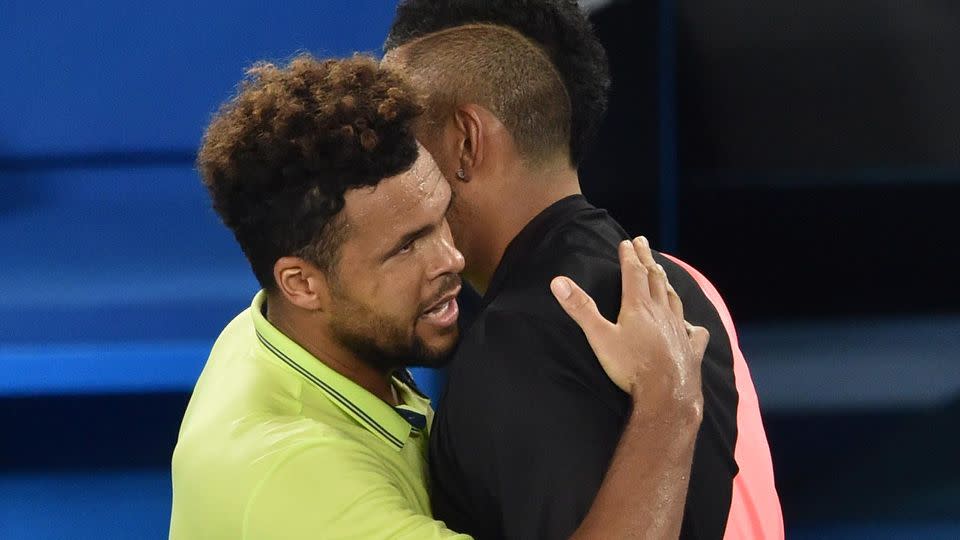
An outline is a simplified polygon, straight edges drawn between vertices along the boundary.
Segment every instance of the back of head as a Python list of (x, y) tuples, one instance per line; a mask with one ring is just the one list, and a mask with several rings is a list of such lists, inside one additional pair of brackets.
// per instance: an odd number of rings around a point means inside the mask
[(410, 125), (421, 109), (409, 84), (371, 58), (359, 56), (350, 59), (320, 61), (303, 54), (284, 67), (262, 62), (251, 68), (237, 95), (222, 106), (206, 130), (197, 163), (203, 182), (211, 196), (214, 208), (236, 237), (262, 287), (274, 289), (273, 266), (283, 256), (298, 256), (328, 271), (335, 262), (341, 236), (337, 217), (345, 204), (344, 193), (351, 189), (378, 184), (381, 180), (408, 170), (417, 158), (418, 147)]
[(506, 27), (480, 24), (454, 27), (427, 35), (409, 42), (390, 56), (390, 61), (400, 64), (419, 90), (426, 91), (427, 119), (437, 126), (460, 105), (477, 104), (490, 110), (504, 125), (511, 135), (521, 158), (532, 165), (567, 156), (570, 133), (571, 105), (565, 86), (555, 68), (542, 50), (518, 32)]
[(384, 47), (388, 51), (416, 39), (443, 29), (474, 23), (485, 23), (511, 27), (532, 40), (545, 50), (559, 73), (569, 93), (572, 106), (571, 130), (569, 144), (571, 159), (574, 165), (579, 164), (593, 142), (606, 111), (610, 79), (608, 61), (604, 49), (594, 34), (591, 24), (575, 0), (403, 0), (399, 5)]

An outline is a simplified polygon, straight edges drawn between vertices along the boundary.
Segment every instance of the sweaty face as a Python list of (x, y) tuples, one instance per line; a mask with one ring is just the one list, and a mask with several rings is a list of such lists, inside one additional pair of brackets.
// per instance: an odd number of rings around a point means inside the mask
[(476, 234), (476, 229), (471, 236), (471, 227), (476, 228), (480, 222), (479, 213), (471, 204), (472, 193), (465, 189), (470, 185), (457, 180), (457, 171), (460, 167), (459, 160), (460, 151), (457, 145), (456, 132), (445, 125), (432, 126), (421, 119), (414, 124), (414, 131), (417, 138), (434, 159), (441, 173), (448, 179), (452, 194), (452, 199), (447, 214), (447, 218), (454, 240), (461, 251), (468, 254), (475, 252), (472, 246), (472, 239)]
[(454, 245), (445, 215), (451, 200), (450, 186), (437, 168), (429, 153), (421, 148), (418, 159), (409, 171), (383, 181), (374, 187), (351, 190), (345, 197), (346, 236), (342, 246), (336, 274), (331, 284), (333, 301), (331, 327), (337, 338), (367, 362), (385, 370), (412, 365), (440, 365), (448, 357), (458, 337), (457, 321), (459, 313), (456, 297), (461, 283), (459, 275), (464, 265), (463, 257)]
[[(477, 236), (475, 231), (471, 234), (471, 225), (477, 228), (478, 213), (470, 203), (470, 193), (464, 191), (462, 183), (455, 180), (457, 171), (460, 167), (460, 148), (456, 130), (452, 128), (452, 118), (432, 119), (428, 113), (417, 118), (413, 126), (415, 136), (420, 143), (429, 152), (440, 171), (449, 180), (452, 191), (452, 199), (447, 215), (448, 223), (457, 246), (465, 253), (476, 252), (472, 248), (472, 236)], [(387, 52), (381, 63), (403, 73), (414, 86), (426, 92), (431, 87), (422, 79), (423, 74), (408, 68), (406, 62), (407, 46), (399, 46)]]

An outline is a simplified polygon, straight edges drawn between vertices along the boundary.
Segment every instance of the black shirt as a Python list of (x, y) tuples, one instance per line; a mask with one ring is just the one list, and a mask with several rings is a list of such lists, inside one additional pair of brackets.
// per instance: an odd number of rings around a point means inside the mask
[[(476, 321), (466, 331), (450, 366), (448, 386), (435, 417), (431, 438), (431, 471), (434, 514), (451, 528), (480, 538), (565, 539), (577, 528), (590, 507), (605, 474), (630, 409), (629, 398), (611, 382), (601, 368), (579, 327), (565, 314), (549, 290), (550, 279), (566, 274), (593, 296), (603, 316), (615, 321), (620, 306), (621, 286), (617, 244), (629, 236), (605, 211), (592, 207), (582, 196), (572, 196), (555, 203), (530, 222), (509, 245), (484, 297)], [(711, 338), (703, 363), (704, 414), (696, 445), (681, 538), (722, 538), (730, 505), (733, 479), (738, 470), (735, 458), (737, 396), (730, 343), (718, 313), (691, 276), (672, 261), (655, 252), (654, 257), (665, 268), (670, 281), (683, 300), (686, 320), (709, 329)]]

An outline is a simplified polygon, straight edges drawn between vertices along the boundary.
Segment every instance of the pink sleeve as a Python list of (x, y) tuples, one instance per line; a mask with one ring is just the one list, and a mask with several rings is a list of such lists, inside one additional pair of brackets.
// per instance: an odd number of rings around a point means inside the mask
[(769, 448), (761, 418), (757, 395), (744, 357), (739, 347), (736, 330), (729, 312), (716, 288), (697, 270), (680, 260), (665, 254), (668, 258), (686, 270), (696, 281), (718, 312), (729, 338), (733, 355), (734, 373), (739, 399), (737, 410), (738, 435), (735, 450), (735, 458), (740, 470), (734, 480), (732, 499), (724, 538), (729, 540), (750, 539), (784, 539), (784, 528), (779, 498), (776, 491), (772, 461)]

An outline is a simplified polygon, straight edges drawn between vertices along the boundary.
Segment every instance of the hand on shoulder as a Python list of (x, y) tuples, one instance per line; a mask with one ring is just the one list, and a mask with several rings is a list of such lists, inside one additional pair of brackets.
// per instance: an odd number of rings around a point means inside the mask
[(632, 396), (636, 407), (654, 412), (668, 405), (691, 405), (699, 411), (702, 407), (700, 368), (710, 335), (705, 328), (690, 325), (684, 319), (682, 302), (670, 284), (662, 267), (654, 261), (648, 242), (643, 236), (631, 241), (623, 241), (619, 247), (623, 290), (620, 310), (616, 324), (606, 320), (599, 312), (593, 299), (568, 277), (560, 276), (551, 281), (551, 290), (565, 311), (583, 330), (603, 369), (616, 385)]

